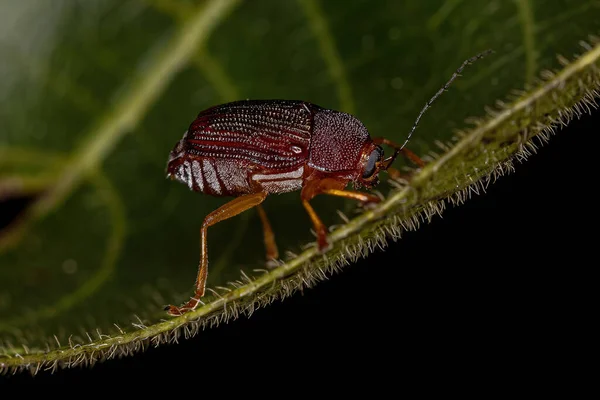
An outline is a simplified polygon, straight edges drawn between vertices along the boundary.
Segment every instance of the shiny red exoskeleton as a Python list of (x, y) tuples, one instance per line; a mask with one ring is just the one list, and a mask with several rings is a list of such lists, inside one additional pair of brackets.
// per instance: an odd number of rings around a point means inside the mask
[[(201, 256), (194, 297), (180, 307), (171, 306), (167, 308), (171, 315), (179, 315), (196, 308), (204, 294), (208, 270), (207, 233), (208, 227), (256, 206), (263, 225), (265, 247), (268, 260), (277, 260), (278, 252), (272, 230), (261, 204), (269, 194), (300, 190), (301, 200), (314, 226), (319, 250), (324, 251), (328, 246), (326, 228), (310, 204), (310, 200), (320, 193), (355, 199), (365, 204), (380, 202), (379, 197), (366, 193), (344, 190), (351, 181), (355, 187), (372, 187), (377, 184), (379, 172), (385, 170), (394, 174), (400, 174), (389, 167), (400, 152), (421, 168), (424, 164), (421, 159), (404, 147), (417, 126), (421, 117), (439, 95), (445, 91), (465, 66), (487, 55), (489, 51), (466, 60), (450, 79), (427, 103), (418, 116), (404, 144), (400, 146), (384, 138), (372, 139), (364, 125), (352, 115), (323, 108), (309, 102), (281, 100), (246, 100), (215, 106), (200, 113), (170, 154), (167, 169), (168, 176), (184, 183), (192, 190), (215, 196), (234, 196), (232, 200), (208, 215), (201, 226)], [(382, 143), (395, 149), (393, 155), (385, 159)]]

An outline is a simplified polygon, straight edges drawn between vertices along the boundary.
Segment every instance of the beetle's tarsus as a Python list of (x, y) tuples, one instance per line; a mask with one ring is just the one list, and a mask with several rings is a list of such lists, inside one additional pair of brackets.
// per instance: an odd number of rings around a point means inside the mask
[(165, 307), (165, 311), (167, 311), (167, 315), (168, 314), (172, 316), (178, 316), (182, 315), (185, 311), (182, 311), (184, 310), (180, 308), (172, 305), (168, 305), (170, 306)]
[(195, 310), (200, 302), (199, 298), (192, 297), (188, 302), (179, 307), (171, 305), (166, 307), (165, 309), (169, 315), (174, 316), (180, 316), (191, 311)]
[(326, 252), (332, 248), (332, 244), (327, 240), (326, 232), (319, 232), (317, 240), (317, 246), (320, 253), (322, 254)]
[(365, 201), (361, 201), (360, 204), (363, 208), (368, 209), (372, 209), (375, 207), (384, 200), (383, 195), (380, 193), (376, 193), (377, 196), (371, 196)]
[(181, 307), (177, 307), (172, 305), (166, 308), (167, 314), (168, 314), (175, 317), (180, 316), (191, 311), (193, 311), (194, 308)]
[(323, 254), (332, 249), (333, 245), (331, 243), (327, 242), (324, 245), (320, 244), (318, 245), (318, 249), (320, 254)]

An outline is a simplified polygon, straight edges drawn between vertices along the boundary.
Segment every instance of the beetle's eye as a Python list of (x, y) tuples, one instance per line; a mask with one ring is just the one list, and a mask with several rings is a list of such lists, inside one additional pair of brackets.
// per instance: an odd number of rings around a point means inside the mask
[(374, 174), (376, 167), (376, 163), (382, 159), (383, 155), (383, 149), (377, 145), (374, 149), (369, 156), (362, 176), (364, 179), (368, 179)]

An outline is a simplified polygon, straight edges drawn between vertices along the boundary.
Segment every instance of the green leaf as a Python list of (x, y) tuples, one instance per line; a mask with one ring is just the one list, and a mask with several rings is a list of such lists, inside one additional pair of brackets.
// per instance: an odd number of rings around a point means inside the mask
[[(196, 334), (199, 328), (253, 312), (256, 308), (314, 283), (393, 238), (442, 212), (448, 201), (458, 203), (499, 174), (511, 171), (513, 160), (526, 158), (537, 138), (547, 139), (551, 132), (590, 107), (600, 88), (600, 44), (591, 36), (600, 30), (598, 1), (529, 1), (474, 3), (463, 1), (345, 2), (313, 0), (248, 2), (228, 0), (195, 1), (107, 1), (67, 2), (56, 8), (42, 1), (6, 3), (0, 6), (1, 95), (4, 107), (0, 110), (0, 201), (23, 196), (33, 200), (0, 235), (0, 371), (31, 370), (79, 365), (130, 353), (174, 338)], [(496, 52), (468, 68), (424, 117), (408, 147), (429, 162), (408, 181), (382, 182), (378, 188), (387, 199), (375, 208), (357, 211), (353, 202), (323, 196), (314, 200), (314, 207), (331, 230), (332, 250), (321, 256), (311, 244), (310, 223), (296, 193), (269, 197), (265, 203), (280, 249), (289, 251), (279, 267), (265, 269), (259, 218), (253, 210), (209, 229), (209, 287), (214, 290), (194, 312), (173, 319), (164, 313), (163, 305), (180, 303), (191, 295), (198, 261), (198, 229), (204, 217), (225, 201), (190, 192), (186, 186), (164, 179), (167, 155), (198, 112), (212, 105), (240, 98), (276, 98), (301, 99), (355, 114), (373, 134), (402, 142), (421, 108), (465, 59), (489, 48)], [(397, 166), (410, 167), (401, 159)]]

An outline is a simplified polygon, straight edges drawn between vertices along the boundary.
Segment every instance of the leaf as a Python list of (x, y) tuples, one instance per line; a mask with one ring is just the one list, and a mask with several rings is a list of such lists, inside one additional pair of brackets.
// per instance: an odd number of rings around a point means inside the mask
[[(75, 366), (136, 351), (153, 344), (195, 334), (199, 328), (253, 312), (256, 308), (312, 284), (378, 246), (442, 212), (448, 201), (459, 203), (529, 154), (535, 137), (548, 138), (548, 134), (591, 105), (599, 90), (600, 45), (588, 36), (599, 32), (598, 1), (541, 1), (491, 2), (477, 8), (460, 1), (366, 3), (309, 1), (270, 2), (210, 1), (203, 2), (133, 1), (106, 1), (67, 3), (55, 9), (43, 2), (2, 5), (0, 54), (6, 62), (0, 71), (6, 78), (0, 86), (5, 106), (0, 112), (0, 199), (28, 196), (34, 199), (0, 235), (0, 369), (5, 371)], [(338, 226), (329, 236), (334, 248), (322, 257), (311, 245), (310, 223), (295, 193), (271, 197), (264, 203), (281, 248), (292, 252), (286, 261), (273, 270), (265, 271), (259, 217), (251, 211), (209, 229), (209, 286), (215, 290), (195, 312), (169, 319), (161, 308), (189, 297), (198, 262), (198, 229), (205, 215), (223, 204), (223, 200), (193, 193), (184, 186), (164, 179), (167, 155), (199, 110), (236, 98), (278, 98), (301, 99), (357, 115), (373, 134), (402, 142), (420, 109), (464, 60), (490, 47), (496, 53), (470, 66), (425, 115), (409, 147), (429, 162), (407, 182), (383, 182), (379, 188), (387, 197), (377, 208), (355, 212), (356, 204), (332, 198), (315, 198), (315, 208), (326, 224)], [(339, 208), (350, 218), (347, 223), (337, 215)], [(19, 20), (42, 21), (38, 24), (18, 24)]]

